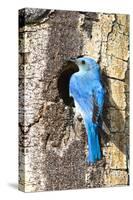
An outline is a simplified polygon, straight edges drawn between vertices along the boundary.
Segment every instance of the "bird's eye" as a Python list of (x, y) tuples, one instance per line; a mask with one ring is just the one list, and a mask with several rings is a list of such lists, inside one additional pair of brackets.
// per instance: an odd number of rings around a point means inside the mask
[(85, 63), (85, 61), (83, 59), (81, 63), (84, 65)]

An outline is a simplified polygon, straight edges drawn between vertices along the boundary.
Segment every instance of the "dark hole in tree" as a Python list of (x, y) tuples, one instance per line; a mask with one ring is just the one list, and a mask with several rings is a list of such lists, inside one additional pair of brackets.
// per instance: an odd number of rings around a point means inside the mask
[(64, 104), (68, 106), (74, 106), (73, 98), (69, 96), (69, 86), (70, 78), (72, 75), (74, 73), (78, 71), (78, 69), (77, 65), (76, 65), (73, 63), (68, 61), (68, 62), (63, 65), (62, 68), (61, 73), (60, 71), (59, 77), (57, 83), (57, 85), (59, 93), (60, 98), (63, 99)]

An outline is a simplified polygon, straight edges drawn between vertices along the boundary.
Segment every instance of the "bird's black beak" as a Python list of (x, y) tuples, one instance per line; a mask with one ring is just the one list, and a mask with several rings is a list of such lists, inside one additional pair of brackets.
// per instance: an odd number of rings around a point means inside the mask
[(75, 63), (76, 63), (77, 59), (80, 58), (84, 57), (84, 55), (79, 55), (81, 56), (73, 57), (66, 59), (64, 60), (69, 61)]
[(75, 63), (76, 61), (76, 57), (72, 57), (68, 59), (68, 61), (73, 62)]

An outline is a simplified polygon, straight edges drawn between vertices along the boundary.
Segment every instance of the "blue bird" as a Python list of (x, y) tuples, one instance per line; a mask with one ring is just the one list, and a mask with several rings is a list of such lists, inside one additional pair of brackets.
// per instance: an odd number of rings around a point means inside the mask
[(69, 86), (69, 95), (74, 98), (74, 102), (76, 109), (76, 111), (81, 114), (85, 127), (87, 133), (88, 145), (88, 151), (87, 162), (92, 164), (94, 163), (102, 158), (100, 144), (99, 139), (98, 126), (100, 126), (99, 122), (99, 118), (102, 113), (104, 100), (105, 92), (100, 79), (100, 68), (98, 64), (97, 64), (95, 60), (89, 57), (76, 57), (78, 58), (73, 58), (69, 60), (73, 62), (78, 66), (79, 70), (79, 71), (73, 74), (70, 79)]

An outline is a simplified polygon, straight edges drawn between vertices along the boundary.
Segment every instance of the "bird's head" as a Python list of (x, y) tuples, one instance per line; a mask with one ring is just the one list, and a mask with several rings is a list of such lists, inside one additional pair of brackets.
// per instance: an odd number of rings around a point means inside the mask
[(96, 71), (94, 70), (99, 70), (99, 66), (94, 59), (89, 57), (80, 56), (76, 58), (71, 58), (70, 61), (74, 62), (78, 67), (80, 71), (94, 71), (92, 70)]

